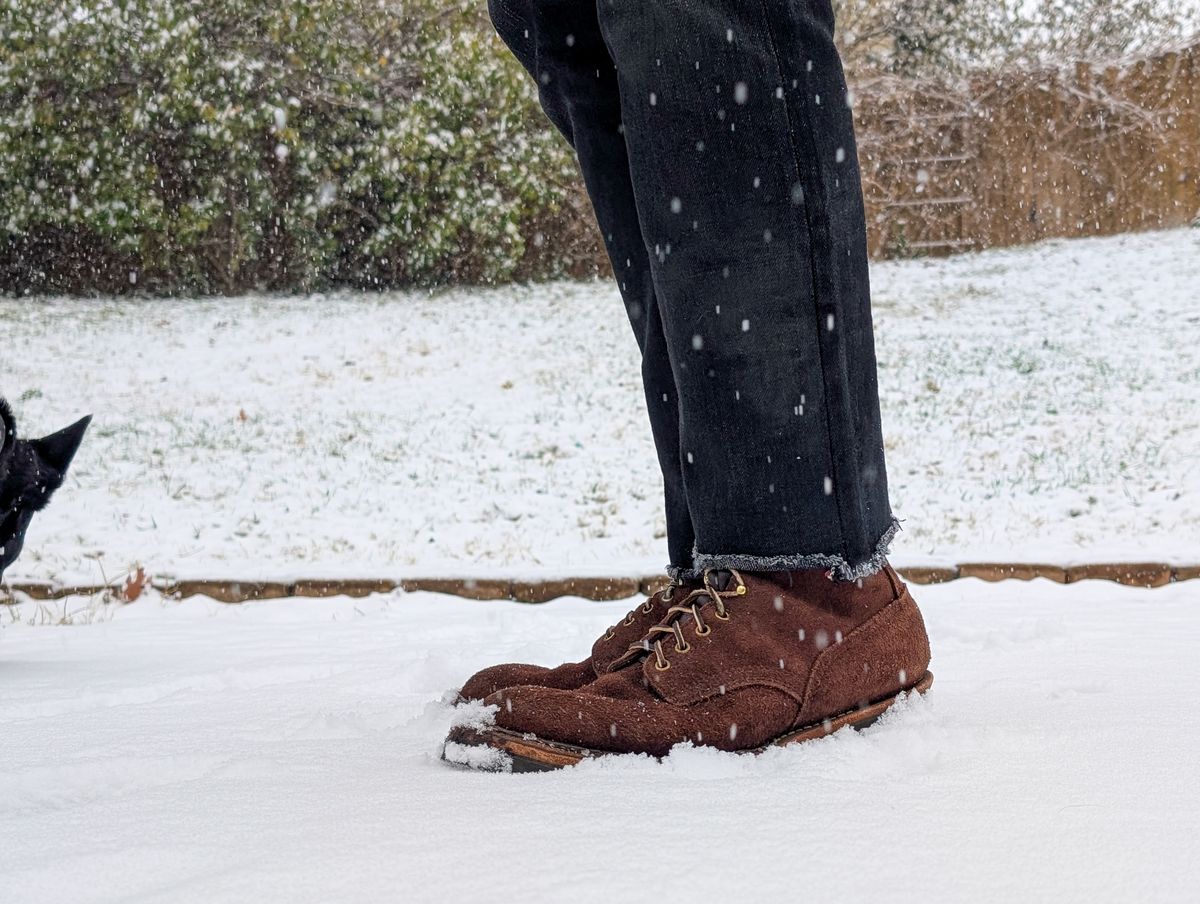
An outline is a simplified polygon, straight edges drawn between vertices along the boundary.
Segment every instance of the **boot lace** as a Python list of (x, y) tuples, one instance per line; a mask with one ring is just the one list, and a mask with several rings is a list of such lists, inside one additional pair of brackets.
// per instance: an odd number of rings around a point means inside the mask
[(680, 581), (672, 577), (667, 586), (647, 599), (645, 603), (630, 611), (618, 625), (610, 626), (603, 636), (603, 640), (611, 640), (615, 635), (615, 629), (621, 625), (628, 626), (633, 625), (639, 613), (646, 615), (650, 614), (654, 609), (656, 600), (660, 599), (664, 602), (670, 602), (678, 589), (682, 586)]
[(712, 578), (717, 568), (704, 571), (702, 587), (692, 591), (677, 604), (669, 608), (662, 622), (651, 628), (643, 639), (630, 645), (624, 654), (611, 665), (610, 670), (615, 670), (631, 663), (650, 653), (655, 655), (655, 668), (659, 671), (666, 671), (671, 665), (664, 652), (663, 641), (669, 637), (674, 637), (674, 651), (683, 655), (691, 651), (691, 647), (684, 634), (680, 619), (687, 614), (693, 616), (695, 636), (704, 637), (712, 632), (712, 627), (705, 622), (702, 614), (707, 603), (712, 601), (714, 618), (727, 622), (731, 617), (725, 604), (725, 599), (744, 595), (747, 591), (744, 580), (737, 570), (723, 568), (732, 575), (730, 582), (723, 591), (713, 585)]

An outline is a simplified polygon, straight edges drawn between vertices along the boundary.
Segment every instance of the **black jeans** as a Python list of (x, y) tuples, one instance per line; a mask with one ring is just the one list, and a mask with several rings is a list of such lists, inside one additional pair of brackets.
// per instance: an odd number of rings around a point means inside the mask
[(537, 84), (543, 110), (575, 150), (641, 353), (643, 382), (665, 487), (670, 567), (675, 574), (719, 565), (760, 571), (822, 567), (847, 580), (877, 571), (897, 526), (889, 507), (880, 421), (862, 198), (849, 98), (834, 40), (830, 0), (488, 0), (492, 23)]

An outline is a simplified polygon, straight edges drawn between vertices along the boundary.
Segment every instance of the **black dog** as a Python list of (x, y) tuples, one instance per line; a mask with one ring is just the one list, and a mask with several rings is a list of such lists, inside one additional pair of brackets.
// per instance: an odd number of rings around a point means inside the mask
[(0, 398), (0, 532), (0, 577), (17, 558), (23, 547), (25, 534), (33, 515), (47, 505), (51, 496), (61, 485), (91, 420), (89, 416), (58, 432), (40, 439), (30, 440), (17, 440), (14, 416), (6, 402)]

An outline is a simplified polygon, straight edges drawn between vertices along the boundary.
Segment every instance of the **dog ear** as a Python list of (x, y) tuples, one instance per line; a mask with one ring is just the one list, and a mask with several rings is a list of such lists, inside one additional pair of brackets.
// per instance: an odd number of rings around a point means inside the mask
[(5, 399), (0, 399), (0, 438), (0, 464), (3, 464), (10, 456), (17, 441), (15, 419)]
[(64, 476), (80, 445), (91, 420), (90, 414), (65, 429), (29, 443), (41, 461), (49, 466), (61, 476)]

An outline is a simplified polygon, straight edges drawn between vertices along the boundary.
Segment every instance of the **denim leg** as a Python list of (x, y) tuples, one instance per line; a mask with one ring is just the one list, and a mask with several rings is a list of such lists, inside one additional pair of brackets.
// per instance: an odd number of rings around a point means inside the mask
[(549, 118), (576, 151), (585, 183), (642, 356), (641, 368), (651, 427), (664, 480), (669, 569), (675, 576), (691, 570), (695, 538), (684, 488), (680, 447), (678, 398), (645, 243), (642, 236), (630, 176), (629, 156), (621, 128), (621, 106), (615, 69), (600, 32), (594, 5), (570, 0), (489, 0), (489, 14), (498, 34), (537, 83), (540, 103)]
[(878, 570), (896, 525), (889, 508), (878, 400), (861, 188), (848, 94), (833, 38), (833, 15), (828, 0), (595, 0), (603, 39), (616, 66), (632, 186), (678, 397), (684, 487), (696, 539), (695, 565), (767, 570), (828, 567), (845, 579)]

